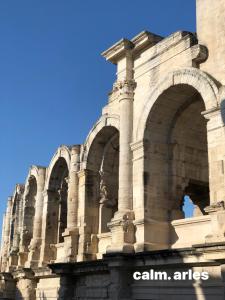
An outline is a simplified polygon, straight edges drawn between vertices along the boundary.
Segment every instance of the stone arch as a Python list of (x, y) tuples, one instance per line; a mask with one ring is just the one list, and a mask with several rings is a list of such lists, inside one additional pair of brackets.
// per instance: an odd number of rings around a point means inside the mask
[(71, 155), (69, 147), (65, 145), (61, 145), (57, 150), (56, 152), (53, 156), (53, 158), (52, 158), (47, 171), (47, 176), (46, 181), (45, 188), (48, 189), (50, 184), (50, 179), (53, 169), (55, 166), (57, 162), (60, 158), (63, 158), (65, 161), (67, 165), (69, 171), (70, 165)]
[(176, 85), (182, 84), (192, 86), (201, 96), (205, 104), (205, 109), (208, 110), (218, 107), (218, 102), (219, 90), (215, 82), (204, 72), (198, 69), (190, 67), (191, 68), (186, 68), (173, 71), (168, 73), (157, 85), (151, 92), (145, 105), (144, 106), (139, 118), (138, 125), (135, 136), (137, 141), (142, 140), (144, 136), (144, 133), (148, 116), (150, 111), (154, 104), (157, 100), (160, 95), (169, 88)]
[(24, 198), (23, 205), (23, 216), (22, 225), (23, 229), (21, 233), (20, 250), (20, 263), (19, 261), (20, 266), (24, 266), (25, 262), (27, 261), (30, 243), (33, 237), (34, 217), (35, 215), (36, 203), (38, 184), (38, 169), (36, 166), (32, 166), (29, 171), (25, 184), (24, 194), (23, 197)]
[(22, 184), (16, 184), (15, 190), (12, 199), (12, 209), (10, 214), (11, 216), (10, 225), (9, 256), (9, 266), (15, 266), (18, 264), (20, 239), (21, 239), (22, 224), (23, 212), (23, 201), (24, 185)]
[(86, 169), (87, 165), (87, 159), (89, 151), (93, 142), (98, 134), (104, 127), (108, 127), (108, 126), (116, 128), (119, 132), (119, 116), (117, 115), (109, 115), (108, 114), (101, 116), (101, 117), (92, 128), (89, 133), (82, 149), (81, 154), (81, 160), (82, 168), (85, 169)]
[(97, 254), (98, 259), (105, 252), (106, 248), (110, 243), (110, 232), (107, 224), (110, 222), (118, 208), (118, 183), (119, 161), (119, 119), (114, 117), (103, 116), (91, 131), (86, 141), (83, 153), (82, 154), (83, 167), (85, 170), (86, 181), (84, 207), (84, 213), (85, 223), (88, 229), (89, 235), (85, 238), (90, 241), (88, 252), (92, 254), (92, 258)]
[(55, 260), (57, 253), (57, 244), (64, 242), (63, 233), (67, 226), (67, 212), (68, 180), (70, 165), (70, 161), (71, 157), (70, 148), (64, 145), (63, 145), (58, 148), (51, 161), (48, 168), (47, 172), (47, 176), (45, 184), (45, 201), (46, 217), (44, 228), (46, 253), (44, 255), (44, 261)]
[[(184, 196), (189, 195), (195, 205), (194, 216), (202, 216), (206, 213), (205, 208), (210, 204), (209, 193), (209, 171), (207, 133), (207, 122), (201, 113), (206, 110), (210, 111), (218, 107), (218, 89), (213, 81), (204, 73), (198, 70), (191, 68), (169, 73), (153, 91), (144, 108), (136, 136), (141, 141), (143, 141), (143, 192), (144, 214), (146, 219), (155, 219), (158, 223), (158, 229), (162, 233), (156, 237), (150, 235), (146, 238), (147, 242), (161, 248), (167, 248), (176, 241), (176, 237), (173, 226), (171, 228), (171, 221), (183, 219), (183, 204)], [(151, 224), (151, 230), (154, 230)]]
[(46, 167), (34, 165), (32, 165), (29, 170), (29, 172), (25, 182), (25, 187), (23, 197), (23, 216), (22, 225), (23, 229), (21, 233), (20, 251), (19, 258), (19, 265), (22, 266), (28, 267), (31, 265), (37, 265), (38, 261), (40, 257), (40, 249), (42, 241), (41, 239), (42, 229), (43, 207), (43, 196), (45, 181)]
[(28, 180), (30, 176), (31, 176), (35, 177), (37, 182), (38, 182), (39, 172), (39, 167), (35, 165), (32, 165), (29, 170), (29, 172), (26, 180), (25, 185), (26, 186)]

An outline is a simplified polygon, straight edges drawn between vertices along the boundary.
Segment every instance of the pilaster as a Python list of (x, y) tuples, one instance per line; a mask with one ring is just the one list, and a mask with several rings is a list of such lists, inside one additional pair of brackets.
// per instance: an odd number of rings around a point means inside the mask
[(93, 178), (99, 175), (95, 172), (87, 169), (83, 169), (78, 172), (79, 184), (79, 202), (78, 217), (79, 239), (78, 248), (77, 261), (82, 261), (94, 259), (96, 258), (97, 248), (97, 233), (94, 232), (94, 225), (97, 225), (92, 223), (95, 221), (93, 219), (94, 209), (98, 210), (98, 207), (94, 208), (93, 205), (93, 199), (89, 199), (88, 195), (89, 196), (93, 196), (90, 190), (93, 186)]
[(28, 260), (26, 264), (26, 267), (37, 266), (39, 261), (40, 255), (40, 251), (42, 239), (41, 237), (42, 233), (42, 224), (43, 214), (44, 196), (44, 192), (43, 194), (45, 182), (46, 168), (42, 167), (38, 168), (37, 189), (35, 208), (35, 211), (33, 227), (33, 237), (31, 240), (29, 247)]
[(219, 107), (209, 110), (202, 113), (207, 120), (208, 120), (207, 125), (208, 152), (209, 174), (210, 205), (221, 201), (225, 201), (225, 129), (222, 115), (225, 113)]
[(52, 244), (52, 237), (48, 235), (50, 235), (48, 228), (48, 212), (51, 211), (51, 206), (54, 206), (54, 203), (53, 198), (57, 196), (56, 192), (52, 190), (47, 189), (43, 191), (44, 202), (43, 206), (42, 223), (42, 227), (41, 242), (42, 240), (40, 251), (39, 267), (46, 265), (49, 261), (55, 257), (56, 257), (56, 250), (54, 246)]
[(64, 261), (70, 262), (72, 261), (76, 261), (76, 258), (78, 250), (78, 246), (79, 230), (77, 226), (78, 220), (78, 210), (79, 188), (79, 182), (78, 173), (80, 166), (80, 145), (74, 145), (71, 150), (71, 164), (69, 172), (68, 185), (67, 211), (67, 227), (63, 233), (64, 243), (63, 248), (64, 246)]

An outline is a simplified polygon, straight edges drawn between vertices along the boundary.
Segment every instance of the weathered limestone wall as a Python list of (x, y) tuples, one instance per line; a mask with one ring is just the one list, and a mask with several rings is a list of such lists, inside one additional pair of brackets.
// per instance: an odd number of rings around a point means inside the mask
[(200, 43), (206, 46), (208, 50), (208, 57), (207, 61), (200, 66), (201, 69), (210, 74), (217, 80), (221, 83), (225, 85), (225, 78), (224, 74), (225, 64), (225, 59), (224, 55), (225, 49), (225, 38), (224, 40), (225, 32), (225, 24), (224, 20), (225, 14), (225, 2), (222, 0), (197, 0), (197, 35)]
[[(225, 91), (224, 85), (225, 11), (225, 1), (197, 0), (197, 36), (191, 32), (180, 31), (164, 38), (146, 31), (139, 34), (130, 40), (123, 39), (102, 53), (105, 59), (117, 65), (117, 77), (101, 116), (91, 130), (83, 145), (59, 146), (48, 167), (32, 166), (24, 186), (17, 183), (13, 196), (9, 199), (4, 221), (2, 237), (0, 285), (3, 291), (1, 297), (5, 297), (12, 286), (12, 293), (7, 297), (11, 300), (16, 292), (16, 299), (120, 299), (167, 299), (178, 300), (181, 294), (183, 299), (223, 299), (224, 290), (225, 228), (225, 177), (224, 164), (225, 150), (224, 111)], [(172, 272), (176, 269), (193, 268), (197, 270), (207, 270), (211, 277), (207, 283), (195, 282), (178, 283), (174, 282), (135, 282), (132, 278), (134, 268), (148, 269), (153, 266)], [(182, 208), (185, 194), (190, 197), (195, 206), (194, 217), (185, 220)]]

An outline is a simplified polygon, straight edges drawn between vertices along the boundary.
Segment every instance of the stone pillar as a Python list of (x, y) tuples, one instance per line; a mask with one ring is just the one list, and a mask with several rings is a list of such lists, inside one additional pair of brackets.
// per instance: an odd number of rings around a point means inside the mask
[(10, 222), (11, 218), (12, 202), (12, 197), (9, 197), (8, 200), (7, 207), (5, 215), (4, 227), (3, 238), (3, 242), (1, 256), (1, 272), (5, 272), (7, 267), (7, 261), (9, 253), (10, 232)]
[(119, 156), (119, 199), (118, 208), (119, 212), (126, 212), (132, 210), (132, 157), (130, 145), (132, 141), (133, 112), (133, 106), (134, 94), (135, 82), (132, 80), (123, 80), (125, 81), (118, 82), (117, 86), (120, 92), (120, 96), (119, 100), (120, 104), (120, 134), (119, 145), (120, 149)]
[(57, 200), (56, 200), (58, 196), (56, 191), (49, 190), (45, 190), (44, 189), (43, 194), (44, 199), (43, 204), (42, 222), (41, 241), (42, 241), (40, 251), (40, 257), (39, 261), (38, 266), (45, 266), (50, 260), (54, 260), (56, 257), (56, 250), (55, 245), (58, 241), (54, 240), (55, 236), (54, 237), (51, 229), (57, 230), (57, 228), (52, 227), (57, 225), (55, 224), (48, 223), (52, 220), (48, 219), (48, 214), (51, 213), (51, 214), (50, 218), (54, 212), (55, 215), (54, 209)]
[(26, 267), (37, 266), (39, 261), (40, 253), (42, 229), (43, 210), (43, 206), (44, 198), (43, 193), (44, 189), (45, 181), (46, 168), (42, 167), (38, 167), (38, 178), (36, 178), (37, 182), (37, 190), (35, 207), (35, 211), (33, 227), (33, 237), (30, 243), (29, 248), (28, 260), (26, 264)]
[(225, 233), (225, 132), (223, 116), (225, 115), (223, 105), (221, 105), (221, 108), (216, 108), (203, 112), (203, 114), (208, 121), (207, 126), (208, 147), (209, 169), (209, 179), (210, 201), (210, 205), (204, 209), (211, 217), (211, 224), (212, 228), (210, 233), (206, 237), (206, 242), (212, 242), (225, 241), (224, 235)]
[(211, 231), (205, 238), (207, 243), (210, 243), (225, 242), (225, 236), (224, 238), (225, 232), (225, 206), (223, 201), (221, 202), (215, 203), (205, 208), (206, 213), (208, 213), (211, 217)]
[(96, 258), (97, 248), (97, 240), (98, 224), (97, 220), (98, 212), (99, 207), (96, 205), (97, 197), (94, 192), (96, 185), (95, 179), (96, 179), (98, 174), (93, 171), (85, 169), (78, 172), (79, 182), (79, 202), (78, 217), (79, 237), (77, 261), (91, 260)]
[(77, 219), (78, 199), (78, 178), (79, 164), (80, 158), (79, 160), (80, 152), (80, 145), (76, 145), (72, 147), (71, 152), (71, 164), (69, 172), (68, 194), (68, 198), (67, 219), (67, 228), (69, 229), (73, 229), (78, 226), (77, 225)]
[(120, 136), (119, 140), (120, 144), (119, 161), (119, 187), (118, 212), (115, 213), (113, 220), (109, 224), (112, 234), (112, 245), (107, 250), (107, 252), (133, 252), (134, 234), (134, 226), (133, 224), (134, 214), (132, 210), (132, 158), (131, 147), (130, 145), (132, 141), (133, 112), (133, 107), (135, 83), (132, 79), (125, 79), (116, 83), (114, 87), (118, 89), (120, 93), (119, 99), (120, 107)]
[(145, 218), (145, 206), (144, 202), (145, 198), (145, 185), (144, 160), (144, 141), (141, 140), (132, 144), (131, 148), (133, 152), (133, 184), (132, 182), (133, 188), (133, 209), (135, 212), (135, 219), (134, 223), (136, 226), (136, 235), (135, 252), (143, 251), (149, 249), (146, 247), (145, 238), (146, 223)]
[(75, 261), (78, 249), (78, 244), (79, 230), (77, 226), (78, 220), (78, 199), (79, 181), (78, 176), (80, 157), (80, 145), (74, 145), (71, 150), (71, 163), (69, 173), (68, 189), (67, 208), (67, 228), (63, 234), (64, 240), (64, 250), (65, 256), (64, 261)]
[(219, 107), (214, 109), (203, 112), (203, 114), (208, 121), (207, 124), (208, 153), (209, 171), (209, 180), (210, 200), (210, 204), (213, 204), (217, 202), (225, 201), (225, 137), (224, 122), (222, 116), (223, 112)]

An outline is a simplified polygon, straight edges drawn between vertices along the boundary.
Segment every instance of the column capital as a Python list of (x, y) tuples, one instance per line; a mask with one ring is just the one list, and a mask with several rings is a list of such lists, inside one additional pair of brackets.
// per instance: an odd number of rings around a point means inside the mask
[(118, 91), (119, 91), (120, 98), (123, 99), (124, 95), (126, 97), (133, 97), (135, 88), (136, 88), (136, 82), (132, 79), (123, 79), (125, 80), (120, 80), (115, 82), (113, 86), (113, 92)]

